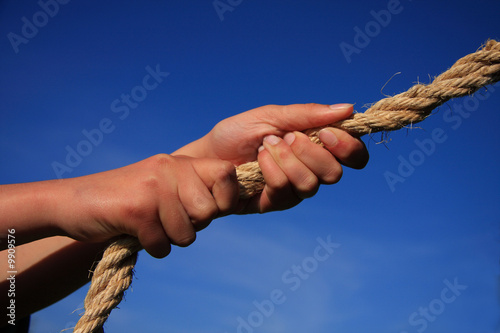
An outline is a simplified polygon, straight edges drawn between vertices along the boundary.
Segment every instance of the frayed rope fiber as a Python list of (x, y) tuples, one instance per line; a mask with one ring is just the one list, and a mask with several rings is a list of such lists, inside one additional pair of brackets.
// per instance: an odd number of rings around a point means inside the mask
[[(357, 137), (372, 133), (398, 130), (422, 121), (430, 115), (432, 110), (453, 98), (461, 97), (472, 94), (482, 87), (500, 81), (500, 43), (494, 40), (489, 40), (481, 49), (460, 59), (449, 69), (437, 77), (429, 84), (416, 84), (407, 91), (381, 100), (362, 113), (355, 113), (348, 119), (326, 126), (340, 128)], [(130, 236), (126, 236), (116, 241), (108, 247), (94, 272), (91, 284), (84, 303), (85, 311), (74, 329), (75, 333), (103, 332), (103, 325), (112, 311), (121, 301), (124, 293), (130, 285), (133, 277), (133, 270), (137, 257), (137, 253), (141, 248), (138, 240)], [(265, 184), (261, 171), (257, 162), (250, 162), (237, 167), (237, 171), (241, 198), (248, 198), (262, 192)], [(317, 134), (321, 128), (316, 128), (303, 131), (316, 143), (321, 144)]]

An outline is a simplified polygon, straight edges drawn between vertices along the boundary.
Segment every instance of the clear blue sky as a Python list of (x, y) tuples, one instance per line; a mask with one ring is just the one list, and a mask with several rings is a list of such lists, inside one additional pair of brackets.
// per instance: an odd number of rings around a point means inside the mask
[[(426, 82), (452, 65), (455, 60), (474, 51), (489, 38), (500, 38), (500, 2), (496, 1), (324, 1), (218, 1), (216, 10), (213, 1), (72, 1), (43, 9), (36, 1), (1, 1), (0, 6), (0, 183), (15, 183), (84, 175), (119, 167), (161, 152), (168, 153), (206, 133), (223, 118), (266, 104), (319, 103), (353, 103), (360, 113), (366, 104), (406, 90), (417, 81)], [(390, 134), (388, 143), (379, 145), (380, 135), (364, 138), (372, 157), (363, 171), (346, 170), (341, 183), (321, 189), (317, 196), (288, 211), (256, 216), (231, 216), (215, 221), (189, 248), (175, 248), (167, 258), (158, 261), (141, 252), (132, 289), (106, 324), (107, 332), (322, 332), (451, 332), (499, 332), (500, 180), (498, 165), (500, 84), (476, 97), (448, 102), (417, 128)], [(33, 315), (31, 333), (57, 332), (74, 325), (87, 290), (87, 286), (58, 303)], [(101, 127), (103, 135), (89, 145), (84, 134)], [(160, 71), (157, 80), (142, 81), (149, 71)], [(53, 275), (66, 273), (63, 267)]]

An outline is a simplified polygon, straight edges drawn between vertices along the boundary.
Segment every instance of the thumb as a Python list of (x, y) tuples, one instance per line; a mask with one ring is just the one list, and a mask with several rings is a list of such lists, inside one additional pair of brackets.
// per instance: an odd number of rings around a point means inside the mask
[(325, 105), (311, 103), (313, 104), (296, 104), (281, 106), (275, 106), (270, 110), (266, 110), (265, 115), (263, 115), (269, 123), (279, 130), (288, 131), (301, 131), (307, 129), (329, 125), (349, 117), (353, 111), (353, 104), (343, 104)]

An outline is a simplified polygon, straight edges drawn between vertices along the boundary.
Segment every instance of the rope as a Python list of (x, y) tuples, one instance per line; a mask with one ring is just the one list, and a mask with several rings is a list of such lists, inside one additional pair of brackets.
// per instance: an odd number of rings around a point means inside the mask
[(136, 238), (132, 237), (123, 237), (110, 245), (105, 251), (101, 260), (93, 273), (92, 282), (84, 302), (85, 314), (80, 318), (73, 332), (103, 332), (102, 327), (113, 309), (121, 302), (125, 291), (130, 286), (133, 276), (133, 271), (137, 258), (137, 253), (141, 248), (141, 246)]
[[(407, 91), (397, 95), (380, 100), (363, 113), (354, 113), (350, 118), (324, 127), (334, 127), (342, 129), (355, 136), (359, 136), (384, 131), (394, 131), (422, 121), (430, 115), (432, 110), (453, 98), (461, 97), (472, 94), (482, 87), (500, 81), (500, 43), (490, 39), (483, 48), (458, 60), (451, 68), (437, 77), (428, 85), (416, 84)], [(131, 284), (134, 266), (137, 258), (137, 253), (141, 248), (138, 240), (130, 236), (126, 236), (116, 241), (108, 247), (94, 272), (91, 284), (84, 303), (86, 311), (77, 324), (74, 333), (103, 332), (102, 327), (111, 312), (120, 302), (125, 291)], [(241, 198), (248, 198), (262, 192), (265, 184), (261, 171), (257, 162), (250, 162), (237, 167), (237, 171)], [(303, 131), (316, 143), (321, 144), (318, 136), (319, 128)]]

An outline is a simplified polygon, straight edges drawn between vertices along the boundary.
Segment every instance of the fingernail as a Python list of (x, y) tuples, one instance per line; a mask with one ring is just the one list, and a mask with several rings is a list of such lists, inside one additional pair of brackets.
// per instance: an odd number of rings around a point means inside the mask
[(276, 145), (280, 140), (277, 136), (273, 135), (269, 135), (263, 138), (264, 141), (272, 145)]
[(283, 138), (285, 142), (289, 145), (291, 145), (294, 141), (296, 137), (294, 133), (288, 132), (290, 133), (285, 134), (285, 136)]
[(265, 148), (262, 144), (258, 149), (258, 151), (259, 153), (265, 149)]
[(340, 104), (334, 104), (329, 106), (331, 110), (338, 111), (342, 111), (353, 106), (353, 104), (346, 103), (342, 103)]
[(338, 142), (338, 138), (337, 137), (331, 130), (327, 129), (324, 129), (320, 130), (318, 135), (321, 141), (327, 146), (331, 147), (335, 146)]

